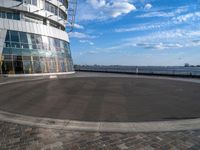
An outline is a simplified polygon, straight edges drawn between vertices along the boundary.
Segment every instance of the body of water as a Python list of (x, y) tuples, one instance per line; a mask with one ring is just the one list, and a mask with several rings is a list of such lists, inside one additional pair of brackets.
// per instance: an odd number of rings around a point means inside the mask
[(80, 71), (90, 71), (107, 72), (117, 72), (126, 73), (143, 74), (154, 74), (173, 75), (196, 76), (200, 76), (200, 67), (192, 67), (174, 66), (173, 67), (171, 66), (166, 67), (160, 66), (83, 66), (75, 65), (75, 70)]

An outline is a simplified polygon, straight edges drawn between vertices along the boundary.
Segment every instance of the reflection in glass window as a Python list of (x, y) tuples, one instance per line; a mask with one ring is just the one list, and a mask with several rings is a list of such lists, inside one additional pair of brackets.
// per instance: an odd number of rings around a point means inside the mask
[(45, 4), (45, 10), (46, 10), (56, 15), (58, 14), (57, 9), (57, 7), (50, 3), (46, 1)]
[[(4, 59), (1, 66), (2, 72), (6, 74), (16, 73), (20, 74), (25, 73), (25, 74), (34, 73), (41, 73), (58, 72), (73, 71), (72, 62), (72, 61), (69, 48), (69, 43), (65, 41), (58, 39), (50, 37), (35, 34), (16, 31), (7, 31), (6, 37), (5, 38), (5, 42), (3, 50), (3, 55)], [(9, 64), (13, 62), (13, 66)], [(69, 69), (70, 66), (72, 70)]]
[(9, 12), (1, 11), (0, 9), (0, 18), (12, 19), (16, 20), (20, 20), (20, 13), (18, 12)]
[(46, 50), (50, 49), (49, 48), (49, 42), (48, 37), (44, 36), (42, 36), (43, 48)]
[(30, 34), (31, 41), (32, 47), (33, 49), (37, 49), (36, 42), (36, 40), (34, 34)]
[(19, 35), (17, 31), (10, 31), (11, 37), (12, 48), (13, 47), (20, 48), (19, 39)]
[(11, 47), (10, 40), (10, 31), (8, 31), (6, 35), (5, 42), (5, 47)]
[(12, 19), (13, 18), (13, 14), (9, 12), (7, 14), (7, 19)]
[(22, 32), (19, 32), (21, 45), (21, 48), (29, 48), (28, 41), (26, 33)]
[(14, 73), (13, 69), (13, 65), (12, 61), (3, 61), (2, 66), (2, 73), (5, 74), (13, 74)]

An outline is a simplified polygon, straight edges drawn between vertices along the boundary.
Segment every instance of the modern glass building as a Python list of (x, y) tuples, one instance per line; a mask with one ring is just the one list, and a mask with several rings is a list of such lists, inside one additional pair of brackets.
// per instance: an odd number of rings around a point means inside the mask
[(68, 34), (67, 34), (66, 30), (68, 2), (67, 0), (1, 0), (0, 5), (0, 74), (16, 75), (17, 74), (53, 74), (72, 73), (74, 72), (72, 59), (70, 50)]

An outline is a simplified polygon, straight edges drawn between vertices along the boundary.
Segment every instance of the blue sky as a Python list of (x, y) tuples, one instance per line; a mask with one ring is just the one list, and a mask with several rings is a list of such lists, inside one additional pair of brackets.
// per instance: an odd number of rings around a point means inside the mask
[(78, 4), (75, 27), (73, 31), (70, 35), (71, 48), (74, 64), (91, 65), (95, 64), (104, 65), (161, 65), (165, 66), (184, 65), (184, 63), (188, 63), (196, 65), (200, 63), (200, 0), (78, 0)]

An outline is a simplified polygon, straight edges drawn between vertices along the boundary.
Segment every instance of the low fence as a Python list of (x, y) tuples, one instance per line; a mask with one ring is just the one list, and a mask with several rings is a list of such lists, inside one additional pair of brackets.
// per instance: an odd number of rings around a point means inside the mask
[(75, 70), (78, 71), (96, 72), (100, 72), (117, 73), (133, 74), (146, 75), (151, 75), (168, 76), (173, 76), (190, 77), (200, 77), (200, 67), (149, 67), (125, 66), (75, 66)]

